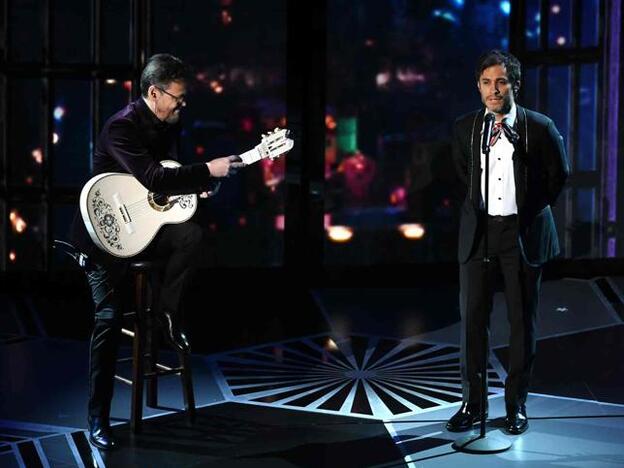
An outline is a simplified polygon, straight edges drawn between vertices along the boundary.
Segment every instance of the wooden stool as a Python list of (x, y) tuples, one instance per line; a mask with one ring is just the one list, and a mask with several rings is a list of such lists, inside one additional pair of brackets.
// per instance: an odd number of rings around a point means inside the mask
[(194, 421), (195, 415), (195, 404), (189, 355), (178, 351), (179, 367), (168, 367), (158, 362), (160, 329), (153, 307), (158, 281), (158, 276), (164, 267), (164, 261), (133, 261), (129, 266), (129, 273), (132, 277), (134, 290), (132, 305), (129, 312), (124, 313), (124, 318), (132, 319), (129, 328), (122, 328), (122, 334), (131, 337), (133, 341), (132, 357), (118, 359), (118, 363), (132, 361), (132, 380), (116, 375), (115, 379), (132, 386), (131, 413), (131, 428), (134, 433), (140, 432), (142, 423), (144, 381), (147, 380), (146, 404), (150, 407), (158, 407), (158, 377), (168, 375), (180, 375), (182, 385), (185, 408), (189, 421)]
[[(178, 351), (179, 366), (172, 368), (158, 363), (159, 346), (159, 327), (152, 307), (158, 283), (158, 277), (164, 267), (164, 261), (131, 261), (128, 274), (132, 277), (133, 294), (129, 312), (124, 313), (124, 317), (132, 320), (130, 328), (122, 328), (122, 334), (133, 338), (133, 351), (131, 357), (118, 359), (117, 362), (132, 362), (132, 380), (116, 375), (117, 380), (132, 386), (131, 415), (131, 430), (136, 433), (141, 430), (143, 407), (143, 393), (144, 381), (148, 379), (147, 390), (147, 407), (158, 407), (158, 377), (166, 375), (181, 375), (185, 409), (190, 422), (195, 420), (195, 402), (192, 381), (190, 359), (187, 354)], [(71, 244), (62, 240), (54, 240), (53, 247), (70, 256), (84, 272), (90, 269), (90, 258)], [(155, 286), (150, 290), (150, 283)]]

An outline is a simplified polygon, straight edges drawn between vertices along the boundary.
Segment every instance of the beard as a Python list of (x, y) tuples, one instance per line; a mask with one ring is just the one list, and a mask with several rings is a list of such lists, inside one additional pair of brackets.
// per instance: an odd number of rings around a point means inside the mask
[(486, 100), (484, 103), (488, 110), (496, 114), (508, 114), (511, 109), (513, 100), (510, 93), (503, 96), (501, 96), (501, 100), (494, 103)]
[(169, 124), (177, 124), (180, 119), (180, 114), (179, 109), (175, 109), (165, 120), (165, 122)]

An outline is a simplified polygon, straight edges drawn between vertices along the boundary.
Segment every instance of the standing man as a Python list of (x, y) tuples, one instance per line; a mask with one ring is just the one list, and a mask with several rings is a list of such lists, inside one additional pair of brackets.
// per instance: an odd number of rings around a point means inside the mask
[[(480, 57), (476, 69), (477, 86), (485, 108), (460, 117), (455, 123), (453, 139), (453, 155), (459, 176), (469, 190), (461, 211), (458, 257), (460, 265), (461, 359), (463, 402), (459, 410), (447, 423), (447, 430), (455, 432), (466, 431), (478, 422), (481, 397), (481, 371), (489, 345), (484, 344), (489, 335), (489, 318), (491, 311), (496, 277), (502, 274), (510, 331), (509, 363), (505, 389), (506, 414), (505, 427), (510, 434), (521, 434), (528, 428), (528, 420), (525, 406), (536, 347), (535, 327), (542, 265), (559, 254), (559, 245), (551, 208), (555, 203), (569, 172), (563, 140), (552, 120), (544, 115), (521, 107), (515, 102), (521, 83), (521, 67), (517, 58), (506, 52), (491, 50)], [(481, 152), (484, 117), (488, 113), (494, 114), (495, 122), (492, 132), (489, 167), (485, 167), (485, 155)], [(489, 171), (489, 210), (485, 214), (485, 171)], [(485, 270), (483, 236), (487, 228), (489, 265)]]
[[(151, 192), (162, 194), (200, 193), (214, 189), (215, 179), (226, 177), (244, 165), (237, 156), (220, 157), (206, 163), (197, 163), (174, 168), (164, 168), (159, 162), (166, 159), (178, 159), (179, 120), (181, 111), (186, 105), (187, 68), (180, 59), (168, 54), (156, 54), (149, 59), (142, 73), (140, 85), (142, 96), (111, 117), (104, 125), (98, 139), (93, 158), (93, 175), (109, 172), (130, 173)], [(73, 241), (91, 260), (87, 273), (95, 308), (95, 321), (90, 346), (89, 396), (88, 413), (89, 441), (96, 446), (107, 450), (115, 445), (110, 428), (109, 417), (113, 391), (115, 368), (122, 318), (120, 284), (126, 270), (127, 262), (114, 258), (98, 250), (91, 241), (78, 213), (74, 223)], [(159, 296), (157, 314), (169, 343), (176, 351), (189, 352), (189, 343), (179, 325), (179, 314), (185, 287), (195, 266), (202, 240), (202, 229), (191, 221), (163, 226), (147, 250), (148, 257), (164, 259), (166, 264)]]

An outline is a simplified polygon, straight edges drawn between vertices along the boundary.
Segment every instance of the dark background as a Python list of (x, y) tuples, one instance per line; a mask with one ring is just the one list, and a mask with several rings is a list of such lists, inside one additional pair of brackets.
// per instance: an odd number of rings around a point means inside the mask
[[(552, 116), (565, 139), (573, 172), (555, 210), (563, 257), (546, 268), (546, 278), (616, 274), (623, 270), (622, 206), (623, 174), (619, 154), (622, 147), (622, 36), (618, 26), (609, 22), (609, 1), (542, 0), (358, 1), (294, 2), (283, 0), (133, 0), (5, 0), (2, 4), (0, 82), (0, 148), (2, 152), (0, 270), (3, 291), (28, 332), (75, 337), (85, 337), (91, 320), (89, 297), (83, 275), (67, 258), (52, 249), (52, 239), (66, 239), (81, 187), (89, 178), (91, 152), (104, 120), (138, 95), (137, 80), (147, 57), (156, 52), (172, 52), (192, 65), (195, 77), (184, 116), (182, 161), (194, 162), (245, 151), (256, 144), (261, 133), (282, 125), (293, 129), (298, 147), (278, 162), (263, 161), (226, 181), (217, 197), (203, 203), (196, 217), (207, 233), (203, 264), (189, 296), (196, 331), (219, 326), (233, 332), (223, 335), (207, 331), (206, 350), (323, 328), (309, 290), (321, 287), (415, 287), (456, 282), (457, 209), (464, 193), (455, 176), (450, 153), (450, 134), (454, 118), (480, 106), (473, 70), (478, 54), (493, 47), (512, 51), (523, 62), (523, 84), (518, 103)], [(347, 243), (333, 240), (335, 226), (341, 226), (353, 235)], [(416, 225), (422, 236), (409, 239), (402, 234), (405, 225)], [(14, 333), (15, 321), (7, 318), (1, 332)]]

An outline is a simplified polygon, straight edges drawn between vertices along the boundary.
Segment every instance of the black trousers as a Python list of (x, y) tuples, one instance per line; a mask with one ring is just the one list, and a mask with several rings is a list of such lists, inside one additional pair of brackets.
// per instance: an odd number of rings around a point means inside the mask
[[(95, 262), (87, 274), (95, 307), (95, 321), (90, 344), (89, 383), (89, 394), (88, 413), (90, 417), (98, 417), (108, 419), (113, 395), (115, 369), (123, 314), (122, 305), (123, 282), (127, 271), (127, 262)], [(146, 251), (136, 258), (166, 259), (166, 265), (161, 283), (157, 312), (166, 311), (176, 314), (180, 313), (186, 287), (197, 262), (202, 241), (202, 229), (191, 221), (186, 223), (163, 226)]]
[[(463, 400), (471, 405), (479, 405), (481, 397), (481, 371), (485, 350), (489, 350), (489, 324), (496, 284), (502, 275), (510, 332), (508, 374), (505, 384), (505, 401), (508, 410), (513, 411), (526, 402), (530, 377), (534, 361), (536, 347), (535, 328), (542, 267), (531, 267), (523, 261), (519, 247), (517, 217), (488, 217), (487, 226), (480, 230), (478, 244), (474, 254), (465, 264), (460, 265), (460, 311), (462, 316), (461, 337), (461, 369), (463, 393)], [(488, 229), (488, 253), (491, 259), (489, 267), (485, 268), (483, 262), (483, 229)]]

